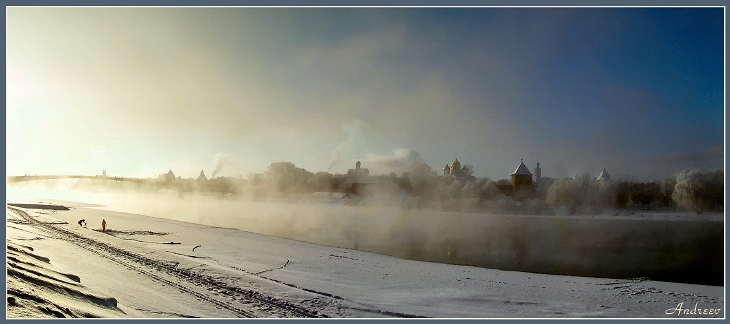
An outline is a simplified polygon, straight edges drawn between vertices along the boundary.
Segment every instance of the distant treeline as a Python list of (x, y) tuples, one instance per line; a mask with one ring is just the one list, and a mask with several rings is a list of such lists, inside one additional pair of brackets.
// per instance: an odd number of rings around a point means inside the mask
[(639, 182), (623, 180), (612, 180), (597, 186), (594, 180), (586, 174), (572, 179), (564, 179), (552, 180), (550, 185), (541, 197), (554, 208), (567, 208), (570, 214), (581, 213), (597, 213), (606, 209), (627, 210), (685, 210), (695, 212), (699, 214), (705, 212), (722, 212), (724, 208), (724, 170), (710, 170), (696, 169), (677, 173), (676, 175), (659, 181), (647, 182)]
[(341, 174), (332, 174), (324, 172), (312, 173), (289, 162), (272, 163), (265, 173), (252, 174), (249, 178), (249, 185), (259, 189), (261, 195), (278, 195), (283, 196), (318, 191), (338, 191), (346, 193), (356, 193), (363, 202), (393, 203), (406, 208), (431, 208), (448, 211), (488, 212), (522, 214), (549, 214), (560, 212), (571, 214), (597, 214), (609, 211), (634, 210), (686, 210), (698, 213), (709, 212), (722, 212), (724, 208), (724, 171), (698, 169), (685, 171), (660, 181), (646, 182), (615, 180), (599, 183), (587, 173), (573, 178), (543, 178), (528, 191), (519, 191), (511, 196), (498, 189), (498, 185), (509, 180), (494, 181), (489, 178), (439, 176), (436, 170), (425, 164), (420, 164), (399, 176), (395, 174), (368, 177), (364, 179), (353, 179)]
[[(68, 179), (98, 179), (102, 176), (73, 175), (25, 175), (23, 176), (9, 176), (7, 179), (9, 183), (38, 180)], [(133, 178), (111, 177), (107, 177), (107, 179), (118, 180), (132, 181), (143, 182), (149, 179)]]
[[(265, 172), (252, 174), (246, 180), (242, 177), (218, 177), (210, 179), (200, 179), (160, 176), (154, 179), (109, 177), (104, 179), (129, 182), (174, 190), (182, 194), (188, 192), (209, 192), (227, 196), (260, 199), (301, 199), (314, 192), (337, 192), (351, 198), (345, 202), (354, 205), (376, 204), (408, 208), (466, 212), (482, 212), (508, 214), (578, 214), (621, 213), (625, 211), (648, 210), (683, 210), (699, 213), (724, 211), (724, 170), (710, 170), (698, 169), (685, 171), (660, 181), (646, 182), (615, 180), (599, 183), (588, 174), (567, 178), (556, 179), (544, 177), (529, 190), (522, 190), (510, 194), (500, 190), (509, 180), (504, 179), (496, 181), (488, 178), (441, 176), (427, 164), (420, 164), (400, 175), (394, 174), (354, 178), (344, 174), (334, 174), (323, 172), (313, 173), (297, 166), (291, 162), (274, 162)], [(97, 176), (22, 176), (8, 178), (9, 182), (33, 180), (68, 178), (97, 179), (102, 178)]]

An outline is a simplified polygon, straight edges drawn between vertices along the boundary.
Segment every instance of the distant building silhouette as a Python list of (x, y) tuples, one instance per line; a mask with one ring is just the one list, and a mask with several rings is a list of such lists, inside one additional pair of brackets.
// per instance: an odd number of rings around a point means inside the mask
[(350, 182), (361, 182), (366, 178), (369, 176), (369, 170), (366, 168), (361, 168), (361, 162), (357, 160), (355, 169), (349, 169), (347, 173), (348, 178)]
[(603, 184), (608, 182), (610, 179), (610, 177), (605, 168), (604, 168), (596, 180), (596, 184), (599, 186), (603, 185)]
[(499, 180), (496, 185), (498, 190), (503, 194), (512, 196), (519, 192), (534, 192), (534, 185), (541, 177), (541, 171), (538, 161), (535, 171), (535, 176), (536, 182), (533, 182), (533, 175), (526, 166), (522, 160), (511, 176), (511, 181), (507, 180)]
[(533, 181), (533, 175), (525, 165), (521, 159), (521, 163), (513, 173), (511, 177), (512, 181), (513, 190), (517, 190), (521, 188), (532, 188)]
[(450, 175), (458, 178), (464, 180), (462, 179), (472, 178), (471, 173), (470, 167), (467, 165), (462, 166), (460, 162), (459, 162), (457, 157), (450, 165), (446, 165), (443, 170), (444, 171), (443, 175), (446, 176)]
[(368, 184), (370, 184), (369, 174), (369, 170), (366, 168), (361, 168), (361, 162), (357, 160), (356, 164), (355, 169), (349, 169), (347, 173), (347, 178), (345, 182), (345, 191), (346, 195), (355, 194), (361, 194)]
[(168, 173), (165, 174), (164, 179), (166, 182), (170, 182), (175, 180), (175, 175), (171, 169), (170, 169)]
[(205, 175), (203, 170), (202, 169), (197, 179), (198, 182), (204, 182), (208, 180), (206, 176)]

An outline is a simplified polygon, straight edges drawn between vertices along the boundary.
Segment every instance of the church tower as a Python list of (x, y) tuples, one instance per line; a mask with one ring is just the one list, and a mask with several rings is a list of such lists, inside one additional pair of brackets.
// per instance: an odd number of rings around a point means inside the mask
[(537, 165), (534, 171), (535, 173), (535, 184), (537, 184), (540, 182), (541, 176), (541, 170), (539, 161), (538, 160)]

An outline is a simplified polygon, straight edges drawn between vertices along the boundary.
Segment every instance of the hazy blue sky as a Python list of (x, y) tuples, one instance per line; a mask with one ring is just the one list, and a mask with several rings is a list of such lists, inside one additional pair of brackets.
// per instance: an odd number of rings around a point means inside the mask
[(374, 174), (405, 171), (409, 163), (424, 161), (438, 171), (456, 158), (475, 167), (476, 177), (508, 178), (523, 158), (531, 171), (540, 160), (544, 176), (559, 177), (588, 172), (596, 176), (604, 167), (613, 176), (629, 175), (641, 178), (662, 178), (680, 170), (698, 167), (723, 167), (724, 143), (724, 18), (721, 8), (119, 8), (7, 8), (7, 174), (99, 174), (104, 167), (110, 175), (152, 177), (171, 169), (182, 177), (196, 177), (202, 168), (209, 177), (217, 163), (225, 162), (219, 175), (236, 176), (265, 171), (271, 162), (288, 161), (313, 172), (345, 173), (359, 159)]

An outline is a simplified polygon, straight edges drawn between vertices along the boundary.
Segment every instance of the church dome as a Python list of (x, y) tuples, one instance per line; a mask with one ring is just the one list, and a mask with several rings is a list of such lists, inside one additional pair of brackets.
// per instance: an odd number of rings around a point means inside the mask
[(451, 165), (451, 169), (461, 169), (461, 163), (457, 160), (459, 159), (455, 159), (455, 160)]

